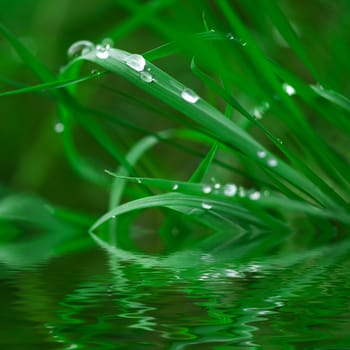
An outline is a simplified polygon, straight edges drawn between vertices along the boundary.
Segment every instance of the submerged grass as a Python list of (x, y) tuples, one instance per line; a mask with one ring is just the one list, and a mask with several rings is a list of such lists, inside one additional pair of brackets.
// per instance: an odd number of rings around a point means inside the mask
[[(300, 234), (305, 227), (311, 227), (310, 236), (340, 237), (349, 226), (350, 172), (348, 150), (342, 147), (350, 138), (350, 100), (341, 93), (345, 86), (342, 80), (325, 79), (318, 67), (317, 57), (306, 47), (303, 38), (278, 5), (267, 0), (259, 2), (260, 13), (251, 2), (238, 2), (236, 7), (225, 0), (220, 0), (214, 5), (204, 2), (194, 2), (182, 27), (172, 1), (151, 1), (139, 7), (136, 2), (116, 1), (117, 5), (131, 12), (125, 22), (105, 35), (115, 39), (127, 38), (134, 30), (142, 28), (147, 13), (147, 25), (167, 42), (140, 55), (114, 48), (108, 40), (97, 45), (84, 41), (74, 44), (81, 53), (55, 76), (2, 25), (0, 30), (31, 70), (38, 76), (43, 83), (0, 93), (0, 97), (31, 92), (44, 92), (56, 101), (60, 110), (64, 148), (70, 163), (83, 178), (109, 191), (109, 205), (107, 211), (91, 226), (91, 231), (118, 235), (118, 244), (125, 241), (125, 248), (137, 249), (127, 236), (140, 213), (151, 208), (160, 208), (161, 218), (157, 225), (164, 251), (198, 245), (202, 237), (196, 225), (210, 228), (212, 237), (222, 237), (222, 232), (229, 232), (233, 237), (242, 232), (260, 232), (256, 236), (264, 252), (274, 245), (267, 237), (274, 232)], [(118, 87), (109, 91), (114, 96), (123, 93), (124, 85), (131, 83), (157, 103), (139, 103), (138, 90), (132, 90), (135, 95), (128, 98), (128, 103), (140, 106), (137, 113), (144, 113), (150, 120), (146, 123), (126, 120), (116, 104), (113, 114), (91, 106), (87, 101), (96, 99), (94, 89), (82, 100), (78, 87), (80, 83), (89, 84), (90, 79), (105, 79), (106, 72), (109, 78), (119, 76)], [(101, 151), (113, 157), (115, 165), (106, 172), (78, 150), (75, 133), (80, 128), (92, 136)], [(201, 157), (186, 175), (187, 180), (169, 169), (168, 159), (177, 157), (167, 153), (154, 157), (152, 149), (171, 145), (175, 153), (180, 150), (185, 154), (179, 164), (186, 162), (186, 157), (196, 155)], [(189, 59), (187, 80), (193, 82), (187, 85), (154, 62), (159, 59), (170, 59), (180, 53)], [(293, 71), (287, 64), (269, 56), (282, 41), (292, 59), (302, 65), (301, 74)], [(150, 111), (170, 121), (163, 127), (154, 127)], [(85, 60), (94, 66), (93, 72), (87, 75), (81, 74)], [(166, 19), (158, 14), (166, 9), (174, 15), (169, 26)], [(242, 21), (246, 14), (255, 22), (256, 29)], [(339, 64), (339, 75), (347, 76), (348, 66)], [(188, 31), (187, 20), (193, 22), (197, 32)], [(253, 30), (261, 30), (266, 39), (256, 38)], [(335, 59), (346, 54), (341, 45)], [(152, 216), (144, 221), (155, 229)], [(202, 145), (200, 152), (194, 144)], [(211, 248), (218, 242), (213, 238)], [(203, 155), (203, 147), (210, 150)]]

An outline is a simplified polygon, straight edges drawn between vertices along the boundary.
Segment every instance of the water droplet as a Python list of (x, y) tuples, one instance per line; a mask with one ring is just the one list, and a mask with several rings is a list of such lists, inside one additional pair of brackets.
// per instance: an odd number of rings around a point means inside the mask
[(221, 188), (221, 184), (217, 183), (215, 184), (214, 185), (214, 189), (220, 189)]
[(64, 132), (64, 124), (60, 122), (57, 122), (54, 127), (54, 129), (56, 133), (60, 133)]
[(207, 203), (201, 203), (201, 207), (204, 209), (208, 210), (212, 209), (212, 205), (211, 205)]
[(74, 43), (70, 46), (67, 53), (69, 58), (77, 57), (88, 53), (92, 51), (95, 47), (93, 43), (89, 41), (85, 40), (81, 40)]
[(117, 217), (114, 215), (110, 218), (115, 219)]
[(143, 71), (146, 64), (146, 59), (145, 61), (144, 57), (138, 54), (132, 54), (126, 57), (126, 64), (134, 70), (139, 72)]
[(283, 140), (279, 138), (276, 138), (276, 140), (279, 144), (283, 144)]
[(264, 150), (260, 150), (257, 152), (257, 156), (260, 158), (264, 158), (268, 155), (267, 154)]
[(174, 184), (172, 187), (172, 190), (176, 191), (179, 187), (179, 185), (178, 184)]
[(272, 158), (269, 158), (267, 162), (268, 166), (272, 167), (276, 167), (278, 165), (278, 161), (276, 159)]
[(142, 80), (147, 83), (151, 83), (153, 81), (153, 77), (149, 72), (143, 71), (141, 73), (140, 71), (140, 76), (141, 80)]
[(142, 182), (143, 181), (139, 178), (136, 179), (136, 180), (138, 184), (141, 184)]
[(205, 185), (202, 189), (203, 193), (206, 193), (207, 194), (211, 192), (212, 190), (211, 186)]
[(249, 195), (249, 199), (252, 200), (257, 200), (261, 198), (261, 193), (257, 191), (254, 192)]
[(287, 93), (287, 95), (291, 96), (296, 94), (296, 91), (294, 87), (286, 83), (283, 83), (282, 86), (283, 90)]
[(192, 90), (188, 88), (185, 88), (181, 93), (181, 97), (186, 101), (193, 104), (197, 102), (199, 100), (199, 96)]
[(224, 195), (230, 197), (232, 197), (236, 195), (237, 191), (237, 186), (233, 184), (226, 184), (224, 187)]
[(114, 44), (113, 39), (109, 38), (106, 38), (102, 40), (101, 45), (109, 48), (113, 47)]
[(232, 33), (228, 33), (226, 36), (227, 39), (230, 40), (234, 40), (235, 38)]
[(242, 42), (241, 40), (241, 45), (245, 47), (247, 44), (247, 42)]
[(91, 70), (91, 74), (94, 75), (99, 75), (102, 73), (96, 69), (92, 69), (94, 70)]
[(270, 109), (270, 103), (267, 101), (266, 101), (259, 106), (254, 108), (253, 111), (253, 116), (257, 119), (262, 119), (264, 114), (266, 113), (266, 111)]
[(240, 197), (242, 198), (246, 196), (245, 190), (244, 188), (240, 186), (238, 190), (238, 193), (239, 197)]
[(101, 59), (107, 59), (109, 56), (110, 45), (108, 44), (103, 45), (101, 44), (102, 45), (97, 45), (96, 50), (96, 56)]

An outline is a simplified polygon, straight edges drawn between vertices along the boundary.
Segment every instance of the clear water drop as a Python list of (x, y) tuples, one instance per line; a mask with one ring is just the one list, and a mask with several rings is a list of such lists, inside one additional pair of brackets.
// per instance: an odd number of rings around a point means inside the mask
[(101, 44), (96, 46), (96, 56), (101, 59), (107, 59), (109, 56), (110, 45), (108, 44), (103, 45)]
[(102, 40), (101, 44), (102, 46), (110, 48), (113, 47), (114, 44), (113, 39), (109, 38), (106, 38)]
[(176, 191), (179, 187), (179, 185), (178, 184), (174, 184), (172, 187), (172, 190)]
[(138, 184), (141, 184), (142, 182), (143, 181), (139, 178), (136, 179), (136, 180)]
[(268, 159), (267, 163), (269, 167), (276, 167), (278, 165), (278, 161), (274, 158), (269, 158), (271, 159)]
[(151, 83), (153, 81), (153, 77), (152, 74), (146, 71), (141, 71), (140, 74), (141, 81), (142, 80), (147, 83)]
[(212, 190), (211, 186), (205, 185), (202, 189), (203, 193), (206, 193), (207, 194), (211, 192)]
[(205, 202), (201, 203), (201, 207), (204, 209), (208, 210), (212, 209), (212, 205), (211, 205), (207, 203), (203, 203)]
[(181, 93), (181, 97), (186, 101), (192, 104), (196, 103), (199, 99), (199, 96), (192, 90), (188, 88), (185, 88)]
[(260, 158), (264, 158), (268, 155), (267, 154), (264, 150), (260, 150), (257, 152), (257, 156)]
[(146, 61), (143, 56), (142, 56), (138, 54), (132, 54), (128, 56), (127, 56), (125, 61), (128, 66), (134, 70), (139, 72), (143, 71), (146, 64)]
[(252, 200), (259, 200), (261, 197), (261, 193), (258, 191), (256, 191), (254, 192), (249, 195), (249, 199)]
[(221, 184), (217, 183), (215, 184), (214, 185), (214, 189), (220, 189), (221, 188)]
[(86, 40), (82, 40), (74, 43), (70, 46), (67, 53), (69, 58), (77, 57), (88, 53), (94, 50), (95, 48), (94, 44), (91, 42)]
[(227, 39), (230, 40), (234, 40), (235, 38), (232, 33), (228, 33), (226, 36)]
[(296, 94), (296, 91), (294, 87), (286, 83), (283, 83), (282, 86), (283, 90), (285, 91), (287, 95), (291, 96)]
[(233, 184), (226, 184), (224, 187), (224, 195), (228, 197), (232, 197), (236, 195), (237, 191), (237, 186)]
[(54, 129), (56, 133), (60, 133), (64, 132), (64, 124), (60, 122), (57, 122), (54, 127)]
[(283, 140), (279, 138), (276, 139), (276, 140), (279, 144), (283, 144)]

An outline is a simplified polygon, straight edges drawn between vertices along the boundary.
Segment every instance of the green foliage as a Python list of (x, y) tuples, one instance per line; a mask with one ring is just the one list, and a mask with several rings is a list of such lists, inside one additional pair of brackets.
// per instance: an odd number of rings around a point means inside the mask
[[(108, 239), (110, 244), (116, 241), (121, 248), (138, 249), (143, 234), (130, 238), (130, 233), (138, 223), (149, 227), (161, 237), (160, 250), (168, 251), (197, 246), (211, 238), (211, 250), (227, 233), (237, 243), (238, 232), (256, 232), (256, 244), (247, 249), (251, 254), (259, 244), (263, 253), (277, 241), (287, 246), (291, 231), (296, 242), (306, 226), (310, 227), (310, 242), (320, 242), (342, 236), (349, 224), (350, 175), (349, 158), (346, 145), (350, 136), (348, 87), (343, 79), (349, 71), (343, 46), (338, 45), (332, 55), (332, 76), (326, 75), (328, 61), (308, 47), (308, 40), (318, 33), (305, 23), (292, 21), (292, 12), (271, 1), (239, 1), (234, 5), (224, 0), (215, 3), (195, 1), (183, 4), (187, 11), (181, 16), (174, 1), (151, 1), (141, 5), (137, 2), (113, 1), (113, 5), (129, 13), (122, 25), (113, 24), (110, 32), (95, 33), (121, 42), (146, 25), (162, 45), (147, 48), (143, 56), (112, 47), (106, 40), (95, 46), (83, 42), (70, 50), (85, 49), (70, 61), (57, 75), (52, 74), (3, 24), (0, 30), (26, 65), (41, 80), (39, 84), (10, 89), (0, 93), (1, 99), (24, 93), (40, 93), (53, 99), (58, 106), (64, 151), (72, 167), (86, 183), (86, 191), (95, 188), (109, 196), (108, 208), (97, 207), (99, 213), (106, 211), (91, 227), (92, 234), (110, 235)], [(178, 56), (186, 62), (187, 74), (176, 70)], [(79, 132), (87, 139), (83, 147), (79, 144)], [(341, 3), (339, 14), (348, 7), (347, 3)], [(340, 31), (333, 40), (341, 40), (344, 34)], [(326, 41), (328, 33), (323, 31), (319, 36)], [(169, 18), (162, 16), (163, 11), (171, 14)], [(141, 51), (135, 44), (133, 51)], [(112, 106), (109, 111), (103, 104)], [(91, 141), (94, 149), (88, 148)]]

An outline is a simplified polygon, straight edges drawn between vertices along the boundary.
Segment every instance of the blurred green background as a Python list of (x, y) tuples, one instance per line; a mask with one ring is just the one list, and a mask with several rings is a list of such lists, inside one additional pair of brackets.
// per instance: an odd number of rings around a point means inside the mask
[[(73, 42), (84, 39), (97, 42), (106, 37), (113, 37), (116, 47), (132, 52), (141, 53), (170, 41), (204, 30), (203, 17), (204, 12), (210, 27), (225, 32), (231, 31), (217, 10), (214, 1), (130, 1), (94, 0), (82, 1), (14, 0), (8, 1), (0, 0), (0, 19), (40, 61), (56, 74), (67, 61), (67, 49)], [(64, 153), (60, 134), (55, 131), (55, 125), (59, 120), (56, 103), (48, 95), (31, 93), (1, 98), (0, 105), (1, 124), (0, 131), (0, 182), (3, 193), (23, 192), (36, 193), (57, 205), (96, 214), (105, 209), (108, 195), (107, 191), (91, 184), (77, 175), (69, 164)], [(341, 92), (346, 96), (350, 95), (349, 68), (347, 52), (350, 44), (350, 0), (314, 0), (310, 1), (281, 0), (277, 1), (295, 29), (322, 81), (327, 82), (328, 87)], [(116, 114), (152, 132), (178, 125), (175, 120), (171, 122), (162, 117), (162, 113), (176, 113), (147, 96), (121, 79), (108, 76), (84, 83), (79, 88), (79, 96), (82, 104), (110, 114)], [(231, 1), (233, 7), (268, 56), (310, 84), (315, 84), (308, 72), (264, 15), (263, 3), (253, 0)], [(5, 91), (24, 86), (40, 83), (21, 60), (6, 39), (0, 36), (0, 90)], [(198, 163), (198, 159), (166, 145), (154, 149), (147, 159), (147, 167), (156, 174), (161, 163), (163, 177), (186, 179)], [(201, 84), (190, 71), (190, 55), (178, 54), (155, 63), (179, 80), (204, 93)], [(100, 169), (115, 169), (117, 165), (90, 136), (81, 130), (76, 131), (76, 143), (79, 150)], [(342, 139), (337, 132), (325, 127), (322, 122), (310, 114), (309, 118), (333, 147), (344, 150), (347, 140)], [(115, 127), (115, 137), (123, 137), (124, 153), (142, 136), (142, 132)], [(156, 106), (156, 112), (137, 103), (136, 99), (143, 99)], [(87, 65), (82, 72), (88, 74), (93, 67)], [(243, 102), (249, 97), (243, 95), (239, 96)], [(341, 56), (334, 54), (344, 52)]]

